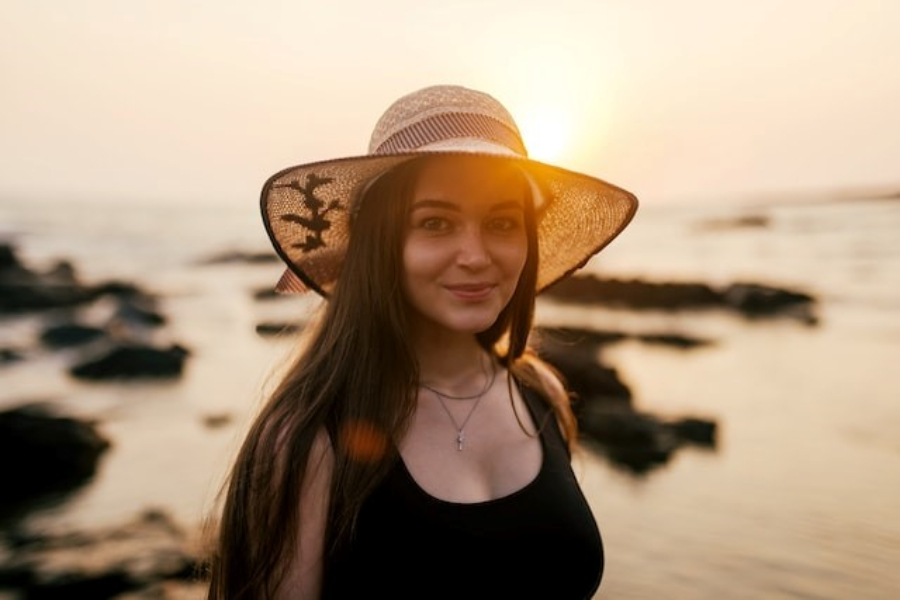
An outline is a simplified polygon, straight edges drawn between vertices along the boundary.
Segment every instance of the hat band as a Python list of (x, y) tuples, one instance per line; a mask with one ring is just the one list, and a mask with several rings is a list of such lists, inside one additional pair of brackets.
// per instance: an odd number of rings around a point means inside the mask
[(444, 140), (466, 138), (473, 138), (497, 143), (524, 157), (528, 154), (518, 133), (501, 122), (485, 115), (470, 113), (445, 113), (435, 115), (414, 123), (394, 133), (375, 148), (372, 153), (378, 155), (409, 152)]

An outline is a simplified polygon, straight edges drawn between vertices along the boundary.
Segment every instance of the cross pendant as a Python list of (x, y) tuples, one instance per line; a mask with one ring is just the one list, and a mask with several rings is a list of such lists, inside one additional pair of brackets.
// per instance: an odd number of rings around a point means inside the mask
[(464, 433), (461, 429), (459, 432), (458, 430), (457, 441), (457, 450), (462, 452), (463, 448), (463, 443), (465, 438)]

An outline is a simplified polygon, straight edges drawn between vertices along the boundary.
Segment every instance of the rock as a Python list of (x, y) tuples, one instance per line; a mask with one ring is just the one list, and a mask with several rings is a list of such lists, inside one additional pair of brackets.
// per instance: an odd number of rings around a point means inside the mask
[(685, 308), (705, 308), (723, 306), (724, 302), (718, 292), (708, 285), (700, 283), (655, 283), (633, 280), (602, 279), (592, 275), (567, 277), (546, 290), (543, 295), (568, 302), (604, 304), (639, 309), (664, 309), (673, 310)]
[[(671, 422), (634, 409), (631, 390), (621, 379), (615, 369), (602, 363), (602, 347), (635, 336), (613, 332), (603, 332), (567, 327), (542, 327), (536, 330), (537, 334), (535, 342), (539, 355), (560, 371), (574, 397), (573, 407), (580, 431), (590, 445), (605, 455), (615, 464), (633, 473), (642, 474), (667, 462), (678, 448), (687, 443), (710, 447), (715, 447), (715, 422), (690, 416)], [(651, 343), (657, 343), (657, 337), (667, 344), (696, 344), (694, 339), (671, 334), (664, 336), (638, 336)]]
[(0, 313), (15, 313), (61, 307), (67, 307), (85, 303), (93, 299), (95, 295), (91, 289), (81, 285), (75, 277), (72, 268), (65, 263), (61, 263), (46, 273), (32, 272), (19, 265), (0, 270)]
[(667, 462), (679, 444), (675, 435), (656, 418), (650, 415), (629, 410), (612, 409), (594, 404), (589, 404), (583, 408), (579, 417), (579, 428), (617, 465), (623, 467), (634, 473), (645, 473), (654, 468)]
[(208, 414), (203, 417), (203, 423), (207, 428), (212, 429), (220, 428), (229, 424), (233, 421), (232, 415), (225, 413), (219, 413), (217, 414)]
[(667, 462), (676, 451), (687, 443), (715, 449), (716, 422), (696, 417), (689, 417), (667, 422), (647, 413), (595, 404), (589, 404), (583, 408), (579, 417), (579, 427), (592, 442), (617, 465), (622, 466), (635, 473), (644, 473)]
[(152, 328), (162, 326), (166, 321), (166, 317), (155, 309), (153, 299), (143, 295), (130, 295), (120, 297), (118, 306), (112, 317), (113, 324), (123, 324), (129, 327), (148, 327)]
[(262, 264), (276, 263), (280, 261), (279, 257), (272, 251), (265, 251), (255, 252), (227, 250), (200, 260), (200, 264), (210, 265), (217, 264), (239, 263)]
[(542, 328), (538, 330), (540, 338), (537, 347), (538, 354), (558, 370), (575, 396), (577, 406), (586, 401), (595, 402), (631, 402), (631, 392), (627, 385), (621, 380), (615, 368), (599, 363), (598, 347), (611, 338), (601, 333), (567, 328)]
[(641, 310), (663, 310), (668, 311), (710, 309), (726, 309), (733, 310), (749, 318), (785, 316), (798, 319), (808, 324), (815, 324), (817, 320), (813, 314), (815, 298), (808, 293), (753, 283), (736, 283), (720, 289), (701, 283), (650, 282), (635, 280), (602, 279), (592, 274), (564, 279), (546, 290), (543, 295), (563, 302), (586, 303)]
[(0, 349), (0, 365), (3, 365), (23, 360), (24, 356), (21, 351), (15, 348), (5, 347)]
[(578, 346), (584, 351), (592, 351), (611, 344), (630, 339), (635, 339), (645, 343), (671, 346), (683, 349), (689, 349), (713, 344), (711, 340), (675, 333), (629, 333), (618, 331), (605, 331), (592, 330), (570, 327), (550, 327), (542, 326), (536, 328), (535, 344), (540, 345), (552, 344), (557, 350), (562, 351), (567, 347)]
[(18, 258), (13, 247), (9, 244), (0, 243), (0, 314), (6, 313), (13, 314), (79, 306), (90, 302), (104, 295), (123, 296), (140, 294), (139, 289), (132, 284), (119, 282), (107, 282), (91, 286), (82, 284), (78, 279), (74, 266), (69, 261), (60, 261), (45, 272), (29, 269)]
[(56, 599), (82, 598), (99, 599), (114, 598), (126, 592), (136, 592), (154, 588), (158, 590), (167, 582), (187, 582), (194, 579), (199, 562), (184, 532), (165, 512), (150, 510), (120, 527), (94, 532), (59, 533), (52, 535), (22, 535), (16, 542), (11, 557), (0, 566), (0, 582), (18, 591), (27, 598)]
[(263, 322), (256, 325), (256, 332), (261, 336), (272, 336), (293, 334), (299, 331), (304, 327), (301, 324), (280, 322)]
[(637, 339), (648, 344), (658, 344), (675, 347), (682, 349), (690, 349), (714, 344), (711, 340), (671, 333), (663, 333), (661, 334), (640, 334), (633, 336)]
[(99, 433), (94, 423), (58, 415), (47, 405), (35, 403), (0, 412), (0, 456), (4, 457), (0, 464), (0, 479), (3, 483), (3, 493), (0, 497), (0, 514), (8, 516), (23, 509), (26, 504), (32, 504), (46, 497), (70, 491), (81, 486), (93, 477), (101, 456), (110, 446), (110, 442)]
[(157, 348), (150, 346), (131, 344), (122, 344), (103, 351), (103, 353), (74, 366), (69, 371), (75, 378), (93, 380), (163, 378), (171, 378), (180, 376), (183, 370), (184, 362), (189, 353), (184, 347), (174, 344), (167, 348)]
[(723, 297), (726, 303), (749, 317), (754, 318), (783, 314), (789, 314), (810, 324), (816, 324), (817, 320), (811, 309), (814, 299), (809, 294), (752, 283), (735, 283), (725, 289), (723, 293)]
[(710, 420), (696, 417), (690, 417), (677, 420), (668, 424), (682, 441), (712, 448), (716, 446), (716, 435), (717, 427), (715, 422)]
[(106, 332), (103, 329), (73, 322), (47, 326), (42, 332), (40, 338), (42, 343), (52, 348), (65, 348), (87, 344), (104, 337)]
[(718, 219), (708, 219), (698, 224), (698, 228), (708, 230), (746, 229), (749, 228), (765, 228), (769, 226), (771, 221), (768, 216), (760, 214), (748, 214), (729, 218), (729, 217)]
[(0, 242), (0, 270), (5, 271), (23, 268), (17, 256), (13, 247), (8, 243)]
[(252, 293), (252, 297), (256, 300), (260, 300), (264, 301), (273, 300), (285, 297), (285, 294), (280, 293), (272, 286), (267, 286), (255, 289)]

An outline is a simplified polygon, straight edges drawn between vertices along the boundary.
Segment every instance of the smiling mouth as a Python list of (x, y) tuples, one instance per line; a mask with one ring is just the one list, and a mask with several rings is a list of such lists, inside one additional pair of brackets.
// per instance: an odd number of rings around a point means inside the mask
[(444, 286), (450, 293), (459, 298), (469, 300), (477, 300), (489, 296), (496, 286), (490, 283), (476, 283), (472, 284), (452, 285)]

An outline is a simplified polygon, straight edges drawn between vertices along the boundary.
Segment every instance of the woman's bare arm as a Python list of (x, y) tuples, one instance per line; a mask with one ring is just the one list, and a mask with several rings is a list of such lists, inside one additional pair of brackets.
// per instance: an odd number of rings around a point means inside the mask
[(296, 547), (286, 573), (277, 590), (276, 596), (277, 600), (317, 600), (321, 593), (323, 566), (324, 538), (329, 500), (329, 494), (334, 462), (333, 448), (327, 433), (323, 430), (317, 436), (311, 449), (300, 493), (299, 520)]

